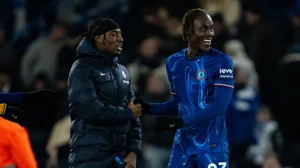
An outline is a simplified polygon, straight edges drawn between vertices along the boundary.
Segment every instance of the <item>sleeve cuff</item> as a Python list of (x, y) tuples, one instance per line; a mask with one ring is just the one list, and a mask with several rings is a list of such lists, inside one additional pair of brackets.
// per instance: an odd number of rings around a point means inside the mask
[(182, 119), (182, 122), (183, 126), (189, 126), (187, 125), (189, 118), (188, 116), (184, 116), (180, 119)]
[(131, 109), (127, 108), (125, 111), (126, 117), (128, 119), (132, 119), (133, 113)]

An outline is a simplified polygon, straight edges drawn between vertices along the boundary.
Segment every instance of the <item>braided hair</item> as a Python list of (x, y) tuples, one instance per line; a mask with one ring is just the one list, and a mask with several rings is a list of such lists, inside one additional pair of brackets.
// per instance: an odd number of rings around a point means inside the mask
[(192, 28), (193, 22), (194, 21), (196, 17), (204, 15), (207, 15), (208, 14), (206, 10), (205, 9), (197, 8), (193, 8), (195, 9), (190, 9), (190, 10), (186, 12), (182, 20), (182, 35), (183, 41), (187, 41), (188, 39), (188, 35), (189, 37), (188, 31)]

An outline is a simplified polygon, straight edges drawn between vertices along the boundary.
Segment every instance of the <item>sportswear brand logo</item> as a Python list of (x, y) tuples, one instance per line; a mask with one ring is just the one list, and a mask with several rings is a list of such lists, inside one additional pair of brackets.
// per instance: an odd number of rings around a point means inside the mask
[(169, 127), (172, 128), (176, 125), (174, 124), (170, 124)]
[(180, 76), (180, 74), (176, 74), (178, 75), (172, 76), (172, 79), (174, 79)]
[(105, 73), (101, 73), (100, 71), (100, 76), (103, 76), (107, 74)]
[(128, 84), (129, 84), (129, 81), (127, 80), (123, 80), (123, 83)]
[(122, 70), (122, 74), (125, 79), (127, 76), (125, 72), (123, 71)]
[(220, 74), (228, 73), (232, 73), (234, 71), (231, 69), (220, 69), (219, 73), (220, 71)]
[(18, 116), (13, 115), (11, 116), (15, 119), (18, 119)]

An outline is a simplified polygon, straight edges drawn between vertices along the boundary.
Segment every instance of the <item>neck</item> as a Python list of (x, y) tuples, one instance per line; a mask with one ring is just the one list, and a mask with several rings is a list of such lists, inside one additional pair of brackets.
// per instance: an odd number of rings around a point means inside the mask
[(186, 54), (186, 57), (190, 59), (195, 58), (200, 55), (206, 52), (200, 49), (193, 49), (193, 48), (189, 46)]

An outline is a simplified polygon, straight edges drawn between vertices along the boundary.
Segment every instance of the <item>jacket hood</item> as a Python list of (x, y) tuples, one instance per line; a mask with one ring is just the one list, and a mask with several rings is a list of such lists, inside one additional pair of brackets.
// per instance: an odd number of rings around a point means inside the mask
[(87, 38), (83, 38), (77, 48), (76, 52), (76, 56), (79, 58), (89, 57), (96, 56), (97, 56), (97, 59), (100, 59), (102, 63), (107, 63), (116, 64), (118, 61), (118, 57), (116, 56), (110, 56), (106, 54), (100, 50), (95, 47), (94, 46)]

